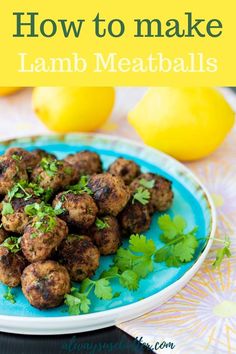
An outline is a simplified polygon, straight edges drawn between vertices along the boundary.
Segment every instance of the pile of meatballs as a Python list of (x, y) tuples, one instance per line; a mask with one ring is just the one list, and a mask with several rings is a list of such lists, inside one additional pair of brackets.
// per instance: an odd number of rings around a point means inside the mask
[[(80, 282), (84, 279), (93, 275), (99, 266), (100, 256), (115, 254), (121, 243), (122, 238), (149, 230), (152, 214), (157, 211), (162, 212), (170, 208), (173, 200), (173, 194), (171, 182), (163, 177), (152, 173), (142, 173), (139, 166), (134, 162), (121, 157), (116, 159), (109, 167), (107, 171), (103, 171), (101, 157), (94, 151), (83, 151), (68, 155), (64, 160), (58, 160), (55, 155), (39, 149), (30, 152), (21, 148), (14, 147), (7, 150), (4, 155), (0, 156), (0, 193), (1, 197), (0, 260), (0, 281), (10, 287), (15, 287), (21, 284), (23, 293), (32, 306), (41, 309), (53, 308), (60, 305), (63, 301), (65, 294), (69, 293), (71, 288), (71, 281)], [(145, 205), (133, 197), (140, 185), (141, 180), (152, 181), (152, 186), (149, 190), (149, 200)], [(11, 240), (17, 238), (18, 249), (11, 248)], [(40, 211), (31, 214), (27, 211), (33, 206), (34, 211)], [(42, 212), (43, 208), (50, 211), (48, 215)], [(76, 187), (83, 182), (82, 189)], [(55, 213), (56, 209), (61, 212)]]

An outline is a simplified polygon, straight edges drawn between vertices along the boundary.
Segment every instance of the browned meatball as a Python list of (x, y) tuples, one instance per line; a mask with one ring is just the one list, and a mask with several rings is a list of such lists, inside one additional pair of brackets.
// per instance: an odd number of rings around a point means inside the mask
[(90, 233), (91, 231), (90, 235), (94, 243), (95, 243), (99, 250), (102, 255), (108, 255), (116, 253), (117, 250), (121, 242), (120, 232), (118, 223), (116, 218), (112, 216), (106, 216), (99, 219), (97, 219), (95, 225), (91, 228)]
[(62, 243), (59, 249), (58, 256), (60, 263), (64, 265), (67, 269), (69, 273), (72, 280), (77, 281), (81, 281), (87, 277), (91, 277), (99, 265), (100, 254), (97, 248), (88, 236), (69, 235)]
[(37, 157), (32, 153), (22, 148), (18, 147), (11, 147), (13, 148), (9, 148), (6, 152), (6, 156), (10, 156), (14, 159), (18, 160), (22, 163), (24, 163), (27, 169), (31, 170), (37, 165), (38, 161)]
[(71, 165), (65, 161), (51, 160), (52, 159), (43, 158), (40, 163), (32, 172), (31, 178), (34, 182), (38, 183), (40, 187), (45, 188), (49, 188), (55, 191), (62, 189), (67, 186), (74, 182), (76, 175), (76, 173), (72, 165)]
[(91, 176), (88, 182), (88, 187), (93, 191), (93, 197), (97, 204), (99, 209), (99, 213), (102, 215), (107, 214), (114, 216), (118, 215), (119, 212), (124, 208), (128, 201), (130, 196), (129, 188), (126, 186), (121, 178), (117, 176), (113, 176), (107, 173), (100, 174)]
[[(54, 160), (56, 159), (56, 155), (53, 154), (46, 151), (42, 149), (36, 149), (31, 152), (31, 153), (36, 159), (37, 160), (37, 164), (44, 158), (45, 158), (49, 159)], [(36, 166), (35, 164), (34, 168)]]
[(2, 155), (4, 156), (0, 156), (0, 194), (5, 194), (9, 191), (8, 190), (12, 188), (15, 183), (20, 180), (28, 180), (28, 175), (27, 173), (25, 164), (15, 159), (10, 156)]
[(109, 167), (108, 172), (114, 175), (121, 177), (126, 185), (129, 185), (140, 173), (140, 166), (133, 161), (122, 158), (117, 158)]
[(0, 245), (8, 236), (8, 234), (6, 230), (4, 229), (2, 223), (0, 226)]
[[(9, 195), (6, 196), (1, 204), (2, 210), (2, 222), (3, 226), (7, 231), (17, 233), (22, 235), (26, 226), (29, 222), (30, 218), (25, 212), (25, 206), (35, 203), (40, 203), (40, 199), (35, 196), (32, 189), (28, 188), (24, 190), (26, 191), (30, 197), (22, 198), (13, 197), (9, 203)], [(10, 203), (11, 208), (5, 208), (6, 204), (8, 207)]]
[[(26, 226), (24, 233), (21, 239), (21, 247), (24, 255), (29, 262), (33, 262), (42, 261), (48, 259), (51, 255), (57, 248), (68, 233), (68, 227), (64, 221), (56, 217), (52, 218), (46, 216), (43, 220), (39, 220), (37, 217), (32, 220), (32, 222)], [(42, 225), (38, 228), (38, 222), (42, 222)]]
[(14, 253), (9, 250), (9, 249), (2, 245), (0, 247), (0, 281), (6, 285), (10, 287), (15, 287), (19, 285), (21, 281), (21, 274), (27, 263), (24, 257), (19, 253)]
[(99, 173), (103, 172), (102, 171), (102, 163), (100, 157), (97, 153), (90, 151), (82, 151), (75, 154), (71, 154), (66, 157), (65, 160), (66, 161), (72, 164), (77, 169), (78, 173), (78, 177), (84, 175), (91, 175)]
[(55, 307), (59, 306), (62, 302), (64, 298), (65, 294), (70, 292), (70, 280), (68, 272), (65, 267), (56, 262), (51, 260), (42, 261), (31, 264), (25, 268), (21, 278), (22, 286), (22, 290), (25, 296), (28, 300), (32, 306), (41, 309), (46, 309)]
[(87, 229), (94, 223), (98, 209), (92, 197), (86, 193), (78, 194), (72, 192), (66, 193), (63, 192), (58, 194), (55, 198), (52, 203), (53, 207), (59, 206), (65, 211), (59, 216), (69, 224), (81, 230)]
[(151, 222), (151, 217), (147, 206), (142, 204), (137, 201), (136, 200), (133, 204), (131, 200), (125, 208), (121, 213), (119, 216), (119, 220), (121, 229), (124, 236), (129, 236), (132, 234), (141, 233), (149, 229)]
[(150, 199), (148, 205), (150, 212), (152, 213), (156, 211), (163, 212), (170, 208), (172, 204), (174, 195), (172, 189), (172, 182), (165, 178), (159, 175), (152, 173), (144, 173), (139, 176), (131, 183), (130, 188), (133, 194), (142, 184), (142, 180), (153, 181), (154, 185), (152, 188), (148, 189), (150, 193)]

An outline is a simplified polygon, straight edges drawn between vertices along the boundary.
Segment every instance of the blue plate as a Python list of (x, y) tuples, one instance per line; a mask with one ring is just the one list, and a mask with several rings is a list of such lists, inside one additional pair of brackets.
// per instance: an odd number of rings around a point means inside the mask
[[(134, 292), (122, 289), (118, 284), (114, 284), (114, 290), (118, 292), (122, 291), (120, 296), (109, 301), (100, 300), (92, 298), (91, 314), (120, 308), (129, 305), (156, 295), (179, 281), (193, 266), (199, 258), (204, 249), (204, 245), (208, 244), (207, 239), (212, 233), (214, 228), (214, 210), (209, 196), (204, 188), (188, 169), (178, 162), (162, 153), (150, 148), (123, 139), (95, 134), (70, 134), (62, 136), (58, 135), (27, 138), (9, 141), (0, 144), (0, 150), (1, 155), (9, 147), (15, 146), (24, 148), (28, 150), (32, 150), (36, 148), (42, 148), (52, 153), (56, 154), (59, 159), (63, 158), (68, 154), (83, 150), (89, 150), (97, 152), (101, 156), (105, 170), (116, 158), (121, 156), (133, 160), (139, 164), (143, 172), (152, 172), (160, 174), (173, 181), (174, 201), (172, 208), (167, 212), (172, 216), (176, 214), (182, 215), (188, 222), (189, 229), (192, 229), (196, 224), (198, 227), (197, 237), (201, 238), (194, 262), (193, 261), (185, 264), (178, 268), (169, 268), (164, 264), (156, 264), (154, 272), (150, 273), (147, 278), (141, 281), (139, 289)], [(4, 299), (2, 295), (6, 292), (6, 286), (0, 284), (0, 314), (5, 321), (7, 316), (43, 318), (63, 317), (69, 316), (64, 305), (54, 309), (46, 310), (39, 310), (31, 306), (23, 295), (20, 286), (12, 291), (16, 294), (16, 303), (12, 304)], [(160, 238), (160, 231), (157, 225), (157, 217), (161, 214), (157, 214), (153, 217), (150, 230), (144, 234), (149, 238), (153, 240), (158, 247), (162, 245)], [(112, 263), (112, 256), (101, 257), (101, 262), (96, 274), (100, 274), (105, 269)], [(90, 315), (82, 315), (78, 317), (85, 317)], [(124, 241), (125, 246), (128, 241)]]

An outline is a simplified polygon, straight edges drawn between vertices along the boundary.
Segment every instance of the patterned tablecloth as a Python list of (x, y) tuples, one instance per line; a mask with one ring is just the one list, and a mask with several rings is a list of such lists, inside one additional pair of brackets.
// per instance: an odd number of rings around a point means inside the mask
[[(225, 235), (229, 235), (232, 243), (232, 257), (224, 261), (220, 270), (213, 270), (211, 265), (219, 243), (215, 242), (205, 262), (199, 271), (183, 290), (165, 304), (150, 313), (131, 321), (117, 325), (118, 327), (152, 347), (154, 352), (168, 354), (198, 354), (202, 353), (213, 354), (236, 353), (236, 126), (224, 143), (214, 154), (203, 160), (187, 164), (203, 182), (211, 193), (218, 212), (218, 220), (217, 237), (223, 239)], [(32, 112), (31, 105), (31, 89), (26, 89), (14, 95), (0, 99), (0, 139), (47, 133), (47, 129), (38, 121)], [(111, 119), (101, 131), (108, 134), (117, 135), (132, 139), (140, 140), (126, 120), (127, 112), (143, 94), (146, 88), (118, 88), (116, 105)], [(236, 96), (230, 91), (224, 88), (223, 92), (236, 111)], [(170, 349), (173, 342), (174, 349)], [(162, 342), (161, 348), (157, 349)]]

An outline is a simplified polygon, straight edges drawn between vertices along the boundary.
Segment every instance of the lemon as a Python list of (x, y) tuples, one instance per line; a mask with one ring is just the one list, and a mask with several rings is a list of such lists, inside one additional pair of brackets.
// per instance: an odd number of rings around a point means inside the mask
[(52, 130), (63, 133), (80, 131), (87, 132), (96, 130), (104, 124), (108, 118), (112, 110), (114, 102), (115, 96), (114, 88), (110, 87), (36, 87), (33, 92), (33, 107), (35, 112), (47, 127)]
[(21, 89), (21, 87), (0, 87), (0, 96), (3, 96), (11, 94)]
[(222, 142), (234, 124), (234, 112), (221, 94), (216, 90), (212, 88), (185, 88), (163, 87), (158, 87), (154, 88), (150, 88), (134, 109), (129, 112), (128, 119), (131, 124), (146, 144), (161, 150), (182, 161), (193, 160), (202, 158), (213, 152)]

